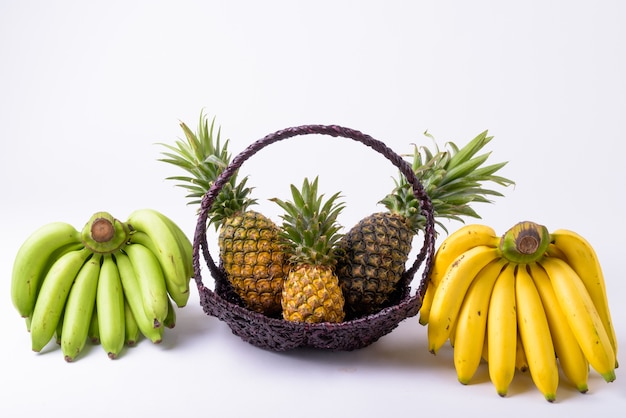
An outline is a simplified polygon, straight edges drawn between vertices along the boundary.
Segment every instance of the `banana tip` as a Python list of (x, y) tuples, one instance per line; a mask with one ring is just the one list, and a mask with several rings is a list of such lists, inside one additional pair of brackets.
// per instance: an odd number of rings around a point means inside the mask
[(602, 374), (603, 379), (608, 383), (609, 383), (613, 382), (616, 378), (615, 371), (613, 370), (609, 372), (607, 372)]

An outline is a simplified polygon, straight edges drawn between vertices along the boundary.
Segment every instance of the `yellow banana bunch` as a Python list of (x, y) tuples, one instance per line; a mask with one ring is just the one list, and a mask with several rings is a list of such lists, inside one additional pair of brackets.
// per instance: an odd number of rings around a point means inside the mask
[(515, 373), (528, 371), (537, 388), (550, 403), (556, 400), (560, 368), (566, 379), (582, 393), (587, 392), (590, 367), (609, 383), (615, 379), (617, 341), (610, 314), (605, 281), (597, 255), (589, 242), (573, 231), (560, 229), (550, 233), (545, 226), (526, 221), (518, 223), (499, 238), (491, 227), (477, 224), (464, 226), (447, 237), (436, 251), (429, 283), (420, 312), (420, 324), (428, 326), (428, 348), (434, 355), (449, 340), (453, 349), (458, 381), (469, 385), (482, 360), (486, 362), (492, 383), (500, 396), (506, 396)]
[(25, 320), (31, 339), (32, 350), (39, 353), (55, 337), (67, 362), (75, 361), (87, 341), (100, 344), (111, 359), (117, 358), (125, 345), (134, 346), (141, 334), (156, 344), (161, 341), (164, 327), (173, 328), (176, 318), (175, 307), (185, 307), (189, 296), (189, 282), (193, 274), (191, 242), (177, 225), (169, 218), (156, 210), (142, 209), (132, 213), (127, 222), (122, 222), (105, 212), (95, 213), (80, 232), (68, 223), (57, 222), (42, 226), (27, 238), (16, 254), (12, 273), (11, 296), (15, 308)]

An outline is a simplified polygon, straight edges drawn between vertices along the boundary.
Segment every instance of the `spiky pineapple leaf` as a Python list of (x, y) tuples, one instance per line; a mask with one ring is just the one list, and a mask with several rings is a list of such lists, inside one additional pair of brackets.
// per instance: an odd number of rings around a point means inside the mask
[(342, 236), (339, 232), (341, 227), (336, 220), (344, 207), (344, 203), (337, 201), (341, 193), (336, 193), (324, 201), (324, 194), (318, 195), (318, 178), (316, 177), (312, 182), (305, 178), (301, 187), (290, 185), (291, 200), (284, 200), (277, 198), (269, 199), (281, 207), (284, 212), (281, 216), (283, 221), (280, 231), (280, 236), (290, 257), (290, 261), (295, 264), (327, 265), (332, 266), (335, 262), (333, 248)]
[[(484, 165), (490, 156), (491, 152), (479, 154), (480, 150), (493, 139), (485, 129), (462, 148), (453, 142), (446, 143), (446, 150), (440, 150), (436, 142), (432, 151), (427, 147), (414, 145), (414, 153), (403, 156), (412, 158), (412, 168), (431, 200), (436, 223), (447, 232), (440, 219), (445, 219), (462, 222), (465, 217), (480, 218), (479, 214), (470, 206), (476, 203), (492, 203), (489, 197), (502, 197), (502, 193), (482, 186), (490, 182), (505, 187), (515, 183), (504, 177), (494, 174), (505, 166), (506, 162)], [(391, 193), (380, 201), (389, 211), (401, 214), (416, 233), (425, 227), (425, 219), (420, 210), (420, 204), (413, 194), (412, 186), (401, 173)], [(433, 136), (426, 131), (424, 135), (434, 140)]]
[[(159, 161), (175, 166), (189, 174), (172, 176), (165, 178), (176, 182), (176, 186), (186, 190), (189, 205), (196, 205), (201, 203), (203, 198), (218, 177), (230, 163), (229, 139), (222, 141), (221, 134), (221, 127), (215, 127), (215, 116), (210, 122), (202, 111), (196, 132), (192, 131), (184, 122), (179, 123), (184, 135), (184, 139), (178, 139), (172, 144), (158, 143), (165, 148)], [(217, 228), (226, 219), (256, 203), (255, 199), (250, 198), (252, 188), (246, 186), (247, 177), (238, 181), (238, 172), (235, 172), (221, 189), (212, 206), (210, 212), (209, 224), (214, 224)]]

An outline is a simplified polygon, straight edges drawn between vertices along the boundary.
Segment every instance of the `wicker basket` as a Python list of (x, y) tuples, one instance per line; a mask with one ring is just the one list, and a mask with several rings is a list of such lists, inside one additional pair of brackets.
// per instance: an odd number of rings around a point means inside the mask
[[(202, 199), (193, 242), (193, 259), (195, 279), (200, 297), (200, 302), (206, 314), (220, 319), (229, 325), (233, 333), (252, 345), (276, 351), (284, 351), (300, 347), (308, 347), (340, 351), (348, 351), (368, 346), (393, 330), (402, 320), (416, 315), (419, 311), (427, 284), (427, 278), (432, 264), (435, 242), (434, 217), (431, 202), (408, 162), (395, 153), (382, 142), (358, 131), (334, 125), (305, 125), (278, 131), (254, 142), (232, 160)], [(398, 168), (412, 186), (415, 196), (420, 202), (422, 212), (426, 219), (423, 244), (412, 266), (404, 272), (396, 297), (391, 305), (376, 313), (360, 318), (339, 323), (323, 323), (313, 324), (292, 322), (266, 316), (246, 308), (231, 289), (221, 264), (216, 265), (208, 250), (206, 233), (208, 212), (222, 187), (247, 159), (266, 146), (287, 138), (312, 134), (318, 134), (351, 139), (361, 143), (380, 153)], [(200, 268), (200, 253), (204, 258), (215, 283), (214, 291), (203, 284)], [(410, 284), (416, 272), (425, 261), (422, 276), (415, 294), (411, 295)]]

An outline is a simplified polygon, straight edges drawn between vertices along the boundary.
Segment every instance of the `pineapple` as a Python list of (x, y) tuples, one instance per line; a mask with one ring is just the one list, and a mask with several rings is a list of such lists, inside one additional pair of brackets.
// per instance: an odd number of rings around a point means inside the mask
[[(400, 283), (411, 248), (413, 237), (425, 227), (425, 217), (421, 214), (419, 202), (415, 197), (411, 185), (401, 174), (392, 192), (379, 202), (385, 206), (386, 211), (372, 214), (360, 221), (342, 237), (336, 248), (337, 264), (336, 269), (345, 300), (346, 319), (352, 319), (375, 313), (397, 302)], [(440, 219), (463, 221), (463, 217), (479, 218), (479, 214), (469, 205), (475, 202), (491, 202), (486, 196), (503, 196), (499, 192), (481, 187), (483, 183), (489, 181), (505, 187), (514, 183), (510, 180), (493, 174), (507, 163), (498, 163), (482, 167), (490, 153), (475, 156), (492, 138), (485, 130), (460, 150), (454, 143), (448, 143), (450, 150), (432, 152), (426, 147), (414, 147), (412, 168), (423, 185), (432, 202), (436, 224), (448, 232)]]
[(305, 178), (301, 190), (292, 185), (291, 189), (293, 201), (283, 201), (276, 198), (272, 199), (284, 210), (282, 229), (280, 235), (285, 244), (285, 250), (289, 257), (291, 269), (285, 281), (282, 293), (283, 318), (288, 321), (313, 323), (328, 322), (342, 322), (344, 318), (344, 302), (343, 295), (334, 271), (335, 261), (333, 248), (341, 236), (338, 231), (337, 217), (345, 205), (337, 201), (339, 194), (335, 194), (323, 203), (323, 195), (318, 196), (318, 178), (311, 182)]
[[(251, 189), (246, 186), (247, 176), (238, 181), (235, 173), (221, 189), (210, 210), (209, 217), (209, 225), (213, 224), (219, 230), (218, 241), (220, 260), (232, 289), (248, 309), (274, 317), (279, 317), (282, 310), (280, 302), (283, 282), (288, 271), (288, 267), (279, 236), (278, 227), (271, 219), (248, 208), (258, 202), (250, 197)], [(213, 183), (230, 162), (231, 156), (228, 151), (228, 140), (222, 144), (220, 137), (221, 129), (214, 137), (214, 120), (209, 127), (208, 120), (201, 114), (197, 133), (192, 132), (185, 124), (180, 123), (187, 141), (177, 141), (176, 146), (161, 144), (171, 151), (162, 153), (166, 157), (160, 160), (177, 166), (187, 171), (189, 176), (167, 177), (180, 182), (179, 186), (184, 188), (189, 192), (190, 204), (199, 204)]]

